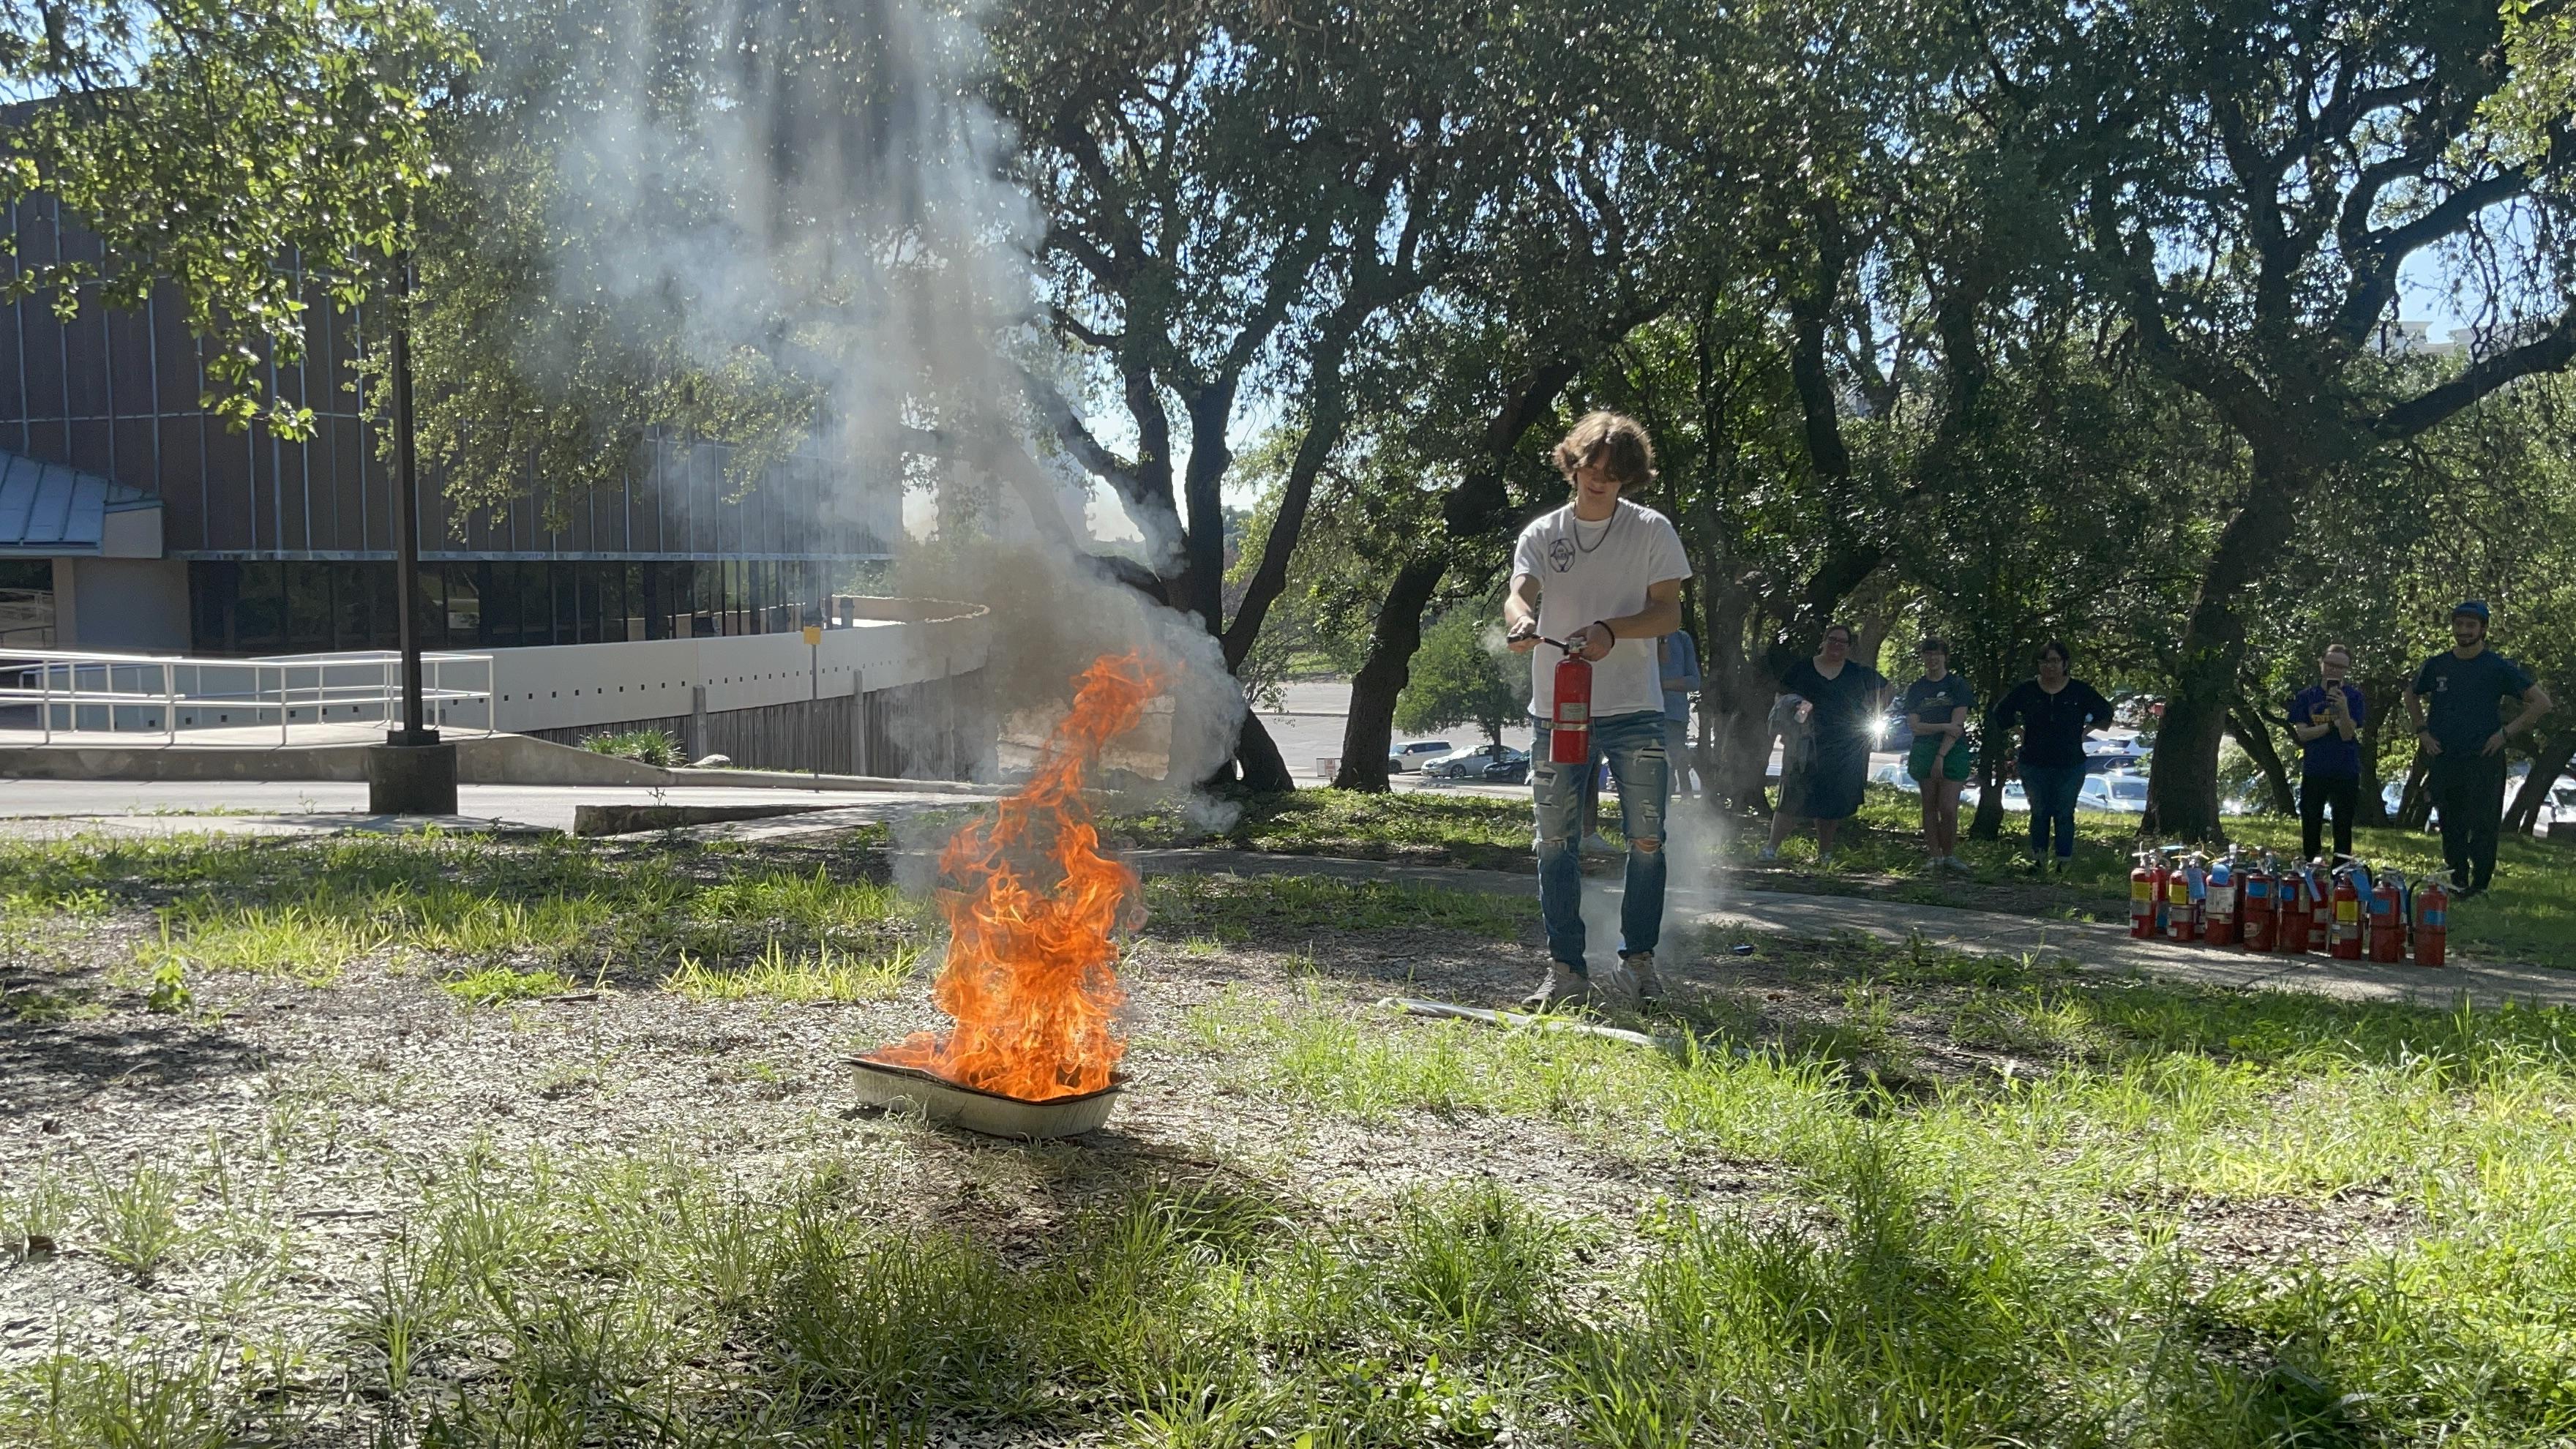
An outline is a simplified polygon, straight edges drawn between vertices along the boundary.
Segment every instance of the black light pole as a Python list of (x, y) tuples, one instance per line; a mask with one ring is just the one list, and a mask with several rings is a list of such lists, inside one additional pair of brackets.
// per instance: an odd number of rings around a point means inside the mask
[(397, 455), (397, 507), (394, 514), (399, 561), (398, 630), (404, 720), (400, 731), (389, 731), (388, 743), (400, 745), (436, 744), (439, 735), (425, 723), (423, 673), (416, 606), (419, 575), (418, 517), (419, 507), (413, 376), (410, 351), (410, 328), (414, 278), (413, 258), (407, 248), (401, 259), (399, 293), (391, 347)]
[(409, 247), (402, 253), (391, 343), (391, 360), (396, 439), (396, 506), (393, 511), (398, 553), (397, 617), (403, 711), (401, 727), (388, 730), (386, 743), (369, 749), (370, 810), (379, 814), (454, 815), (458, 807), (456, 746), (441, 741), (438, 731), (426, 724), (417, 598), (419, 589), (419, 494), (410, 334), (414, 266)]

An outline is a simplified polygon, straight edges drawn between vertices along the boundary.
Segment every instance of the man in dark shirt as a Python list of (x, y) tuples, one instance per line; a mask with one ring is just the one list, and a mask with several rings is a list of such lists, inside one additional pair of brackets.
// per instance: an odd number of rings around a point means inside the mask
[[(2452, 611), (2455, 648), (2426, 660), (2405, 696), (2410, 715), (2418, 730), (2418, 748), (2430, 756), (2428, 783), (2439, 815), (2446, 864), (2460, 900), (2475, 896), (2488, 888), (2494, 871), (2501, 818), (2508, 740), (2530, 729), (2551, 706), (2549, 694), (2520, 665), (2486, 648), (2489, 609), (2483, 602), (2466, 601)], [(2524, 707), (2509, 721), (2503, 721), (2500, 700), (2518, 696)]]
[(2301, 804), (2304, 860), (2317, 859), (2322, 843), (2324, 817), (2328, 806), (2332, 805), (2336, 860), (2348, 860), (2352, 853), (2353, 815), (2357, 805), (2361, 770), (2357, 734), (2366, 711), (2362, 691), (2345, 681), (2352, 660), (2346, 645), (2330, 644), (2320, 659), (2321, 683), (2302, 691), (2291, 700), (2287, 720), (2302, 749)]

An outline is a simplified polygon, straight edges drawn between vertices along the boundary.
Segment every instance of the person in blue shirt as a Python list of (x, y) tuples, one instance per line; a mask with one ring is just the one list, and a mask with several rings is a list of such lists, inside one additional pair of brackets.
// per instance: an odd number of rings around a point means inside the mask
[(2289, 702), (2288, 723), (2302, 750), (2301, 805), (2304, 861), (2319, 858), (2326, 810), (2332, 807), (2335, 859), (2339, 862), (2352, 858), (2353, 815), (2357, 807), (2361, 769), (2357, 734), (2367, 711), (2363, 693), (2345, 680), (2351, 665), (2351, 651), (2343, 644), (2331, 644), (2320, 658), (2321, 682), (2300, 692)]
[[(2424, 662), (2405, 698), (2417, 731), (2418, 749), (2430, 756), (2428, 783), (2439, 814), (2445, 859), (2458, 899), (2466, 900), (2488, 889), (2495, 868), (2509, 740), (2529, 730), (2551, 708), (2551, 697), (2522, 666), (2486, 647), (2490, 612), (2485, 602), (2464, 601), (2451, 614), (2455, 647)], [(2509, 721), (2502, 719), (2501, 700), (2517, 696), (2524, 707)]]
[(1659, 639), (1658, 654), (1664, 712), (1666, 741), (1674, 795), (1687, 795), (1693, 792), (1696, 773), (1692, 766), (1689, 725), (1692, 698), (1702, 687), (1702, 677), (1694, 640), (1688, 632), (1678, 630)]

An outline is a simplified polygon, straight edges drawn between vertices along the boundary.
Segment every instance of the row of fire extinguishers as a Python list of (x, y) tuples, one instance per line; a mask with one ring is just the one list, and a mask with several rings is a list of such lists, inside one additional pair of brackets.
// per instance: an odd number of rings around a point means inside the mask
[(2402, 962), (2441, 967), (2446, 953), (2448, 891), (2431, 876), (2411, 888), (2403, 874), (2354, 861), (2331, 868), (2323, 861), (2281, 863), (2267, 850), (2256, 860), (2232, 848), (2217, 861), (2173, 846), (2143, 849), (2131, 875), (2130, 936), (2197, 942), (2251, 952), (2293, 955), (2320, 952), (2342, 959)]

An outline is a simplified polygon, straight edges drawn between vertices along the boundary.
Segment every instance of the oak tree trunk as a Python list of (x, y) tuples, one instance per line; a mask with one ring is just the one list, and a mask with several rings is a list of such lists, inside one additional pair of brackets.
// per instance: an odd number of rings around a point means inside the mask
[(2267, 562), (2274, 543), (2295, 520), (2294, 500), (2304, 492), (2305, 474), (2285, 461), (2257, 456), (2252, 494), (2223, 528), (2203, 574), (2178, 653), (2175, 686), (2158, 729), (2142, 833), (2171, 840), (2225, 843), (2217, 795), (2217, 759), (2246, 646), (2247, 624), (2237, 608), (2237, 598)]
[(1392, 738), (1392, 719), (1398, 696), (1409, 679), (1409, 661), (1420, 644), (1423, 614), (1448, 567), (1445, 553), (1412, 556), (1398, 571), (1372, 625), (1367, 653), (1353, 680), (1339, 769), (1332, 783), (1335, 788), (1384, 793), (1389, 790), (1387, 758)]
[(1246, 710), (1238, 739), (1235, 760), (1241, 771), (1240, 780), (1245, 789), (1264, 794), (1289, 792), (1295, 788), (1289, 769), (1275, 741), (1257, 715)]
[(2503, 828), (2510, 833), (2528, 834), (2537, 827), (2541, 810), (2548, 805), (2550, 788), (2576, 758), (2576, 729), (2563, 729), (2545, 739), (2533, 756), (2531, 772), (2505, 812)]

